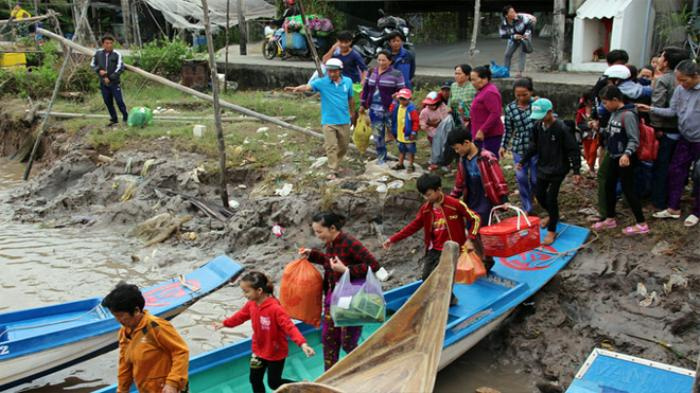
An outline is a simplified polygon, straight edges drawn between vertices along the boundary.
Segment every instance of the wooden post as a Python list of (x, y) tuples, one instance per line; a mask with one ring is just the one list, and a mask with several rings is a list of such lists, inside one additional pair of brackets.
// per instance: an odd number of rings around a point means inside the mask
[(226, 155), (221, 116), (221, 108), (219, 98), (219, 83), (214, 51), (213, 38), (212, 38), (209, 14), (209, 10), (207, 0), (201, 0), (203, 12), (203, 19), (209, 55), (209, 63), (211, 71), (213, 101), (216, 132), (219, 154), (220, 176), (220, 190), (223, 206), (228, 209), (229, 204), (226, 180)]
[(247, 45), (246, 22), (243, 7), (243, 0), (237, 0), (237, 14), (238, 18), (239, 34), (240, 38), (239, 39), (240, 55), (244, 56), (247, 55)]
[(475, 0), (474, 9), (473, 22), (473, 26), (471, 40), (469, 50), (469, 57), (473, 57), (476, 53), (476, 47), (477, 39), (480, 23), (480, 0)]
[[(50, 101), (49, 102), (46, 109), (47, 114), (44, 117), (41, 124), (32, 150), (30, 154), (29, 160), (23, 176), (23, 180), (28, 180), (33, 164), (35, 158), (43, 136), (46, 131), (48, 122), (49, 114), (51, 111), (61, 85), (62, 79), (71, 57), (72, 51), (71, 47), (64, 45), (64, 59), (56, 80)], [(79, 22), (86, 18), (89, 2), (85, 1), (82, 7)], [(82, 23), (78, 23), (73, 39), (74, 41), (81, 29)]]
[[(301, 0), (298, 0), (299, 9), (302, 22), (303, 28), (306, 34), (307, 43), (312, 54), (316, 67), (317, 72), (319, 77), (323, 77), (324, 74), (322, 70), (321, 65), (320, 59), (316, 50), (311, 33), (310, 29), (308, 27), (307, 22), (304, 11), (303, 5)], [(289, 38), (287, 41), (287, 45), (289, 45)]]
[[(230, 0), (226, 0), (226, 14), (225, 37), (225, 65), (224, 74), (227, 75), (229, 60), (229, 49), (230, 41), (229, 43), (230, 35), (229, 27), (230, 23)], [(228, 83), (224, 83), (224, 92), (228, 92)]]
[(140, 27), (139, 21), (138, 12), (136, 8), (136, 4), (135, 2), (132, 4), (133, 8), (131, 11), (131, 14), (134, 32), (133, 33), (133, 41), (132, 43), (139, 47), (142, 47), (142, 43)]
[(565, 15), (565, 0), (554, 0), (553, 19), (553, 27), (554, 37), (552, 51), (552, 59), (551, 70), (559, 70), (564, 60), (565, 28), (566, 24)]
[(124, 47), (128, 49), (133, 41), (131, 22), (132, 21), (131, 14), (131, 10), (129, 0), (121, 0), (121, 4), (123, 23), (124, 37)]
[(696, 369), (696, 374), (695, 379), (693, 385), (693, 389), (692, 393), (700, 393), (700, 356), (699, 354)]

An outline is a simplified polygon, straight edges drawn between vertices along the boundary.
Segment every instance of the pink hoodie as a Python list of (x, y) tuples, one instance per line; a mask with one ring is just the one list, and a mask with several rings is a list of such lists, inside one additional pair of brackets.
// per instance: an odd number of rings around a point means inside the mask
[(504, 125), (501, 119), (502, 111), (502, 100), (500, 92), (496, 86), (490, 82), (478, 91), (472, 103), (470, 114), (471, 116), (471, 130), (473, 138), (480, 129), (483, 133), (485, 138), (500, 136), (504, 135)]

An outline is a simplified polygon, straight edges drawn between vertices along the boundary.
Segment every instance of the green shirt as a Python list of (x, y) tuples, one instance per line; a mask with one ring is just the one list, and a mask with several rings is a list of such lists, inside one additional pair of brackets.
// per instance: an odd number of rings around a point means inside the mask
[(448, 104), (454, 111), (458, 111), (459, 107), (463, 108), (465, 117), (470, 118), (470, 110), (471, 104), (476, 94), (476, 90), (468, 80), (463, 86), (459, 86), (456, 81), (451, 84), (451, 92)]

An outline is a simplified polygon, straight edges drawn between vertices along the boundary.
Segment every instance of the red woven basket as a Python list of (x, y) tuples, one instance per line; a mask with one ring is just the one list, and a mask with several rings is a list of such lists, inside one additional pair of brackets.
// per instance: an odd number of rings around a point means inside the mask
[[(532, 250), (541, 245), (540, 238), (539, 217), (533, 216), (529, 216), (521, 209), (515, 206), (509, 204), (505, 204), (494, 207), (491, 211), (489, 219), (489, 225), (481, 228), (479, 232), (484, 248), (484, 254), (488, 256), (499, 257), (508, 257)], [(517, 216), (501, 220), (497, 215), (496, 217), (497, 223), (492, 224), (494, 213), (500, 210), (511, 210), (516, 212)]]

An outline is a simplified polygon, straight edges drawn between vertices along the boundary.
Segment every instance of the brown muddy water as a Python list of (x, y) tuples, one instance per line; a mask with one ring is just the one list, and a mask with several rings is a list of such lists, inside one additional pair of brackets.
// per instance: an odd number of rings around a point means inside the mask
[[(130, 228), (74, 228), (48, 229), (36, 224), (23, 224), (11, 220), (13, 208), (6, 200), (12, 189), (21, 186), (23, 165), (0, 159), (0, 265), (4, 271), (0, 278), (0, 312), (40, 306), (88, 297), (103, 295), (121, 279), (143, 286), (150, 285), (191, 270), (214, 256), (217, 252), (177, 248), (162, 245), (144, 249), (137, 241), (124, 235)], [(481, 343), (438, 374), (435, 392), (472, 392), (480, 386), (489, 386), (505, 393), (529, 393), (534, 391), (534, 377), (519, 373), (519, 365), (501, 366), (486, 343)], [(233, 329), (214, 331), (210, 324), (230, 314), (244, 303), (239, 288), (227, 286), (200, 301), (173, 320), (174, 325), (189, 343), (192, 356), (244, 338), (250, 334), (249, 324)], [(95, 358), (9, 391), (43, 393), (70, 392), (78, 393), (88, 392), (116, 381), (117, 350)], [(132, 256), (138, 257), (139, 262), (133, 262)]]

